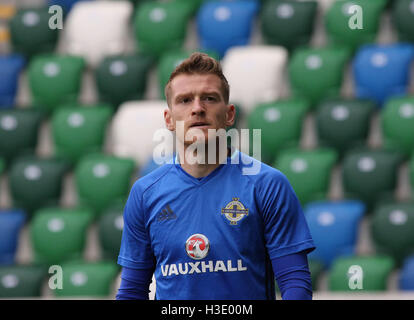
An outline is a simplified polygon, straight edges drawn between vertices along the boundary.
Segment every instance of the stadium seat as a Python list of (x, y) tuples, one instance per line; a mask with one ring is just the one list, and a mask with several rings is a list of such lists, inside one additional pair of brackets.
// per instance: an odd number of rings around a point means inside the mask
[(118, 208), (111, 208), (107, 210), (103, 213), (99, 219), (98, 224), (98, 232), (100, 247), (102, 251), (102, 259), (116, 262), (118, 257), (120, 248), (122, 235), (123, 225), (123, 206), (119, 206)]
[(79, 197), (80, 204), (87, 206), (94, 210), (96, 216), (102, 213), (102, 211), (114, 204), (115, 202), (123, 200), (127, 198), (130, 187), (131, 180), (134, 169), (134, 160), (127, 158), (119, 158), (115, 156), (99, 154), (90, 154), (82, 158), (78, 163), (75, 169), (75, 181), (77, 193)]
[(93, 218), (92, 210), (79, 208), (54, 208), (50, 207), (36, 211), (30, 224), (30, 239), (34, 255), (34, 259), (37, 263), (46, 265), (57, 264), (70, 260), (75, 260), (82, 259), (86, 243), (88, 228)]
[(36, 56), (31, 62), (28, 72), (28, 77), (29, 85), (33, 99), (33, 105), (48, 112), (52, 112), (58, 105), (66, 103), (77, 103), (80, 92), (83, 71), (85, 64), (83, 58), (73, 56), (56, 55), (52, 56)]
[(309, 202), (326, 198), (330, 185), (331, 171), (337, 159), (337, 155), (335, 151), (331, 149), (326, 148), (324, 149), (307, 150), (299, 149), (294, 149), (282, 151), (276, 159), (273, 166), (285, 174), (292, 186), (298, 198), (303, 205)]
[(133, 29), (137, 44), (138, 49), (143, 52), (147, 53), (157, 58), (163, 53), (169, 50), (182, 48), (186, 39), (188, 23), (193, 12), (193, 3), (190, 1), (171, 1), (167, 2), (153, 1), (148, 1), (141, 4), (137, 8), (133, 23)]
[(400, 271), (399, 276), (398, 283), (398, 287), (400, 290), (409, 291), (413, 291), (414, 289), (414, 256), (410, 256), (405, 259), (405, 260)]
[(376, 252), (389, 255), (399, 264), (407, 257), (412, 254), (414, 254), (414, 236), (413, 232), (414, 228), (414, 203), (391, 203), (379, 206), (374, 212), (370, 226), (371, 226), (371, 237), (373, 240), (376, 250)]
[(404, 154), (409, 157), (414, 151), (414, 97), (407, 96), (405, 97), (394, 97), (389, 99), (385, 104), (381, 113), (381, 128), (385, 147), (394, 149)]
[(200, 47), (206, 50), (212, 50), (217, 52), (223, 58), (229, 48), (235, 46), (245, 46), (249, 44), (254, 20), (259, 9), (259, 2), (254, 0), (249, 1), (207, 1), (203, 3), (198, 11), (196, 19), (198, 36), (200, 43)]
[(375, 105), (371, 100), (349, 99), (338, 98), (336, 99), (329, 99), (318, 104), (315, 111), (315, 127), (319, 146), (334, 148), (342, 158), (344, 153), (354, 147), (367, 145), (368, 136), (370, 132), (371, 118), (375, 110)]
[(329, 269), (332, 263), (337, 257), (354, 255), (357, 243), (357, 237), (359, 229), (359, 225), (364, 215), (365, 207), (361, 201), (346, 200), (342, 201), (321, 201), (308, 203), (304, 209), (305, 216), (313, 239), (315, 243), (316, 249), (308, 255), (309, 259), (313, 259), (321, 262), (325, 268)]
[(304, 117), (310, 105), (305, 99), (294, 99), (280, 100), (258, 105), (248, 116), (248, 127), (250, 130), (257, 129), (261, 129), (261, 157), (263, 162), (271, 164), (275, 159), (278, 153), (284, 148), (299, 147)]
[(127, 1), (83, 1), (76, 4), (70, 12), (65, 22), (66, 38), (64, 51), (68, 54), (73, 55), (82, 56), (91, 67), (96, 67), (106, 55), (115, 55), (125, 53), (128, 49), (129, 40), (128, 36), (129, 26), (129, 21), (132, 14), (133, 8), (132, 4)]
[(62, 269), (65, 276), (63, 279), (62, 290), (55, 290), (54, 292), (56, 297), (86, 297), (90, 298), (95, 297), (109, 297), (112, 292), (112, 286), (119, 271), (119, 269), (116, 263), (106, 262), (81, 262), (77, 263), (73, 262), (69, 262), (62, 265)]
[(68, 105), (60, 107), (53, 115), (51, 122), (51, 129), (53, 141), (55, 149), (55, 156), (62, 157), (72, 163), (76, 162), (85, 154), (94, 152), (102, 152), (103, 144), (105, 138), (107, 126), (111, 118), (112, 112), (111, 106), (106, 104), (98, 104), (94, 105)]
[(314, 259), (309, 259), (308, 257), (308, 261), (309, 269), (311, 274), (312, 288), (313, 291), (317, 291), (318, 289), (318, 283), (323, 271), (323, 264), (320, 262)]
[(398, 36), (398, 40), (401, 42), (414, 42), (414, 6), (412, 0), (397, 0), (394, 5), (391, 12), (392, 20), (392, 26), (396, 29)]
[[(165, 99), (164, 89), (169, 79), (171, 74), (174, 70), (183, 60), (187, 58), (191, 55), (192, 51), (180, 50), (170, 50), (161, 55), (157, 68), (157, 72), (159, 87), (159, 95), (160, 99)], [(211, 52), (204, 52), (217, 60), (219, 60), (218, 54), (210, 51)]]
[(323, 48), (299, 48), (295, 50), (289, 62), (288, 69), (292, 94), (302, 96), (308, 99), (314, 105), (318, 104), (323, 98), (338, 97), (343, 82), (345, 66), (349, 57), (349, 51), (343, 48), (337, 47), (327, 47)]
[(0, 298), (28, 298), (41, 297), (42, 293), (42, 288), (43, 282), (46, 278), (47, 274), (47, 269), (41, 266), (35, 265), (14, 265), (12, 266), (0, 266)]
[(389, 98), (396, 95), (404, 95), (408, 93), (410, 71), (410, 66), (414, 58), (414, 46), (410, 44), (404, 44), (396, 43), (398, 44), (379, 45), (381, 44), (367, 45), (360, 47), (355, 56), (352, 67), (353, 75), (355, 86), (355, 93), (357, 97), (370, 99), (376, 101), (380, 107)]
[(93, 1), (91, 0), (48, 0), (48, 5), (51, 6), (56, 5), (61, 6), (65, 14), (68, 14), (72, 8), (73, 7), (79, 2), (84, 1)]
[(380, 201), (389, 201), (393, 199), (397, 180), (397, 172), (402, 159), (399, 154), (388, 150), (376, 149), (371, 150), (366, 148), (361, 150), (350, 150), (344, 157), (342, 169), (342, 181), (345, 197), (354, 198), (364, 201), (367, 206), (367, 211), (370, 212), (374, 205)]
[(65, 162), (53, 159), (41, 158), (30, 156), (26, 156), (14, 160), (10, 168), (8, 176), (10, 192), (14, 207), (23, 208), (30, 216), (36, 210), (42, 207), (50, 205), (55, 205), (59, 202), (62, 190), (63, 177), (68, 168)]
[(328, 280), (329, 291), (349, 291), (357, 293), (363, 291), (383, 291), (387, 290), (388, 278), (394, 267), (394, 261), (389, 256), (356, 256), (352, 257), (342, 257), (335, 260), (329, 273)]
[(22, 109), (12, 108), (14, 109), (0, 110), (0, 157), (4, 158), (7, 164), (10, 164), (12, 160), (21, 155), (26, 154), (34, 154), (38, 140), (38, 135), (41, 124), (44, 118), (43, 114), (39, 110), (35, 110), (32, 108)]
[(9, 22), (9, 27), (11, 39), (11, 43), (13, 52), (22, 54), (29, 59), (35, 55), (46, 53), (54, 53), (57, 45), (58, 33), (59, 29), (53, 29), (49, 27), (49, 21), (51, 16), (48, 11), (48, 7), (44, 6), (45, 7), (33, 8), (20, 8), (14, 16)]
[(17, 54), (12, 54), (8, 55), (0, 55), (0, 71), (1, 69), (0, 78), (0, 109), (9, 108), (15, 105), (16, 96), (18, 91), (19, 78), (20, 74), (24, 67), (25, 59), (21, 56)]
[(153, 62), (149, 56), (142, 54), (136, 54), (132, 55), (109, 56), (104, 58), (95, 71), (95, 81), (101, 103), (102, 102), (110, 103), (115, 109), (122, 103), (126, 101), (143, 99), (144, 97), (147, 86), (147, 78)]
[[(156, 142), (154, 134), (157, 132), (167, 134), (171, 133), (166, 129), (163, 112), (168, 108), (166, 101), (161, 100), (159, 101), (135, 101), (127, 102), (121, 105), (113, 118), (111, 130), (111, 140), (113, 144), (113, 154), (119, 157), (124, 157), (133, 158), (138, 166), (142, 166), (148, 162), (152, 157), (156, 147), (161, 145), (161, 142)], [(169, 145), (169, 141), (164, 141), (165, 145)], [(136, 137), (147, 137), (144, 139), (140, 139)]]
[(281, 94), (281, 89), (284, 79), (283, 74), (287, 58), (287, 52), (285, 48), (277, 46), (246, 46), (242, 47), (236, 47), (229, 49), (222, 61), (223, 72), (227, 79), (231, 88), (230, 93), (230, 102), (236, 104), (247, 114), (259, 103), (269, 102), (277, 100)]
[(18, 246), (19, 233), (25, 222), (26, 216), (24, 212), (20, 210), (0, 210), (0, 265), (11, 264), (15, 264), (15, 257)]
[(5, 168), (5, 162), (3, 158), (0, 158), (0, 175), (2, 174)]
[[(367, 1), (363, 0), (338, 0), (330, 7), (324, 17), (325, 26), (329, 41), (335, 45), (345, 45), (351, 49), (355, 49), (362, 44), (375, 42), (378, 32), (381, 14), (385, 8), (386, 0)], [(356, 5), (361, 6), (361, 28), (351, 28), (350, 26), (353, 21), (352, 16), (354, 16), (355, 12), (350, 11), (351, 6)]]
[(317, 1), (305, 1), (271, 0), (263, 3), (260, 15), (260, 25), (261, 33), (266, 43), (272, 45), (278, 45), (286, 47), (288, 50), (292, 50), (299, 46), (305, 46), (309, 44), (313, 31), (316, 19), (317, 7)]

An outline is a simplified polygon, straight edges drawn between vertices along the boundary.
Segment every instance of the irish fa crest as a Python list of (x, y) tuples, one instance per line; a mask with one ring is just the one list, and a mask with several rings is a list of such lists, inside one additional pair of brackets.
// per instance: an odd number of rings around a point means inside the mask
[(239, 200), (239, 198), (233, 198), (233, 200), (226, 205), (225, 208), (222, 208), (221, 213), (225, 215), (225, 217), (229, 220), (231, 225), (237, 225), (238, 222), (248, 215), (248, 210)]

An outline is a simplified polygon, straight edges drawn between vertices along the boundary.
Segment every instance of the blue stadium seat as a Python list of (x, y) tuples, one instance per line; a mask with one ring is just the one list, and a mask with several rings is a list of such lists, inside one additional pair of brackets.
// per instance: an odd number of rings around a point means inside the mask
[(61, 6), (65, 14), (69, 13), (72, 8), (77, 2), (86, 1), (93, 1), (91, 0), (49, 0), (48, 3), (49, 6), (56, 5), (57, 5)]
[(397, 95), (405, 95), (408, 91), (409, 83), (410, 65), (414, 58), (414, 46), (409, 44), (399, 43), (390, 45), (379, 45), (375, 44), (363, 46), (357, 52), (354, 60), (353, 67), (354, 79), (357, 98), (366, 98), (374, 100), (381, 106), (389, 97)]
[(15, 257), (18, 245), (19, 233), (26, 219), (26, 215), (23, 211), (19, 210), (1, 210), (0, 213), (0, 265), (11, 265), (15, 263)]
[(399, 283), (399, 289), (402, 290), (406, 291), (410, 291), (414, 290), (414, 255), (407, 257), (404, 262), (402, 268), (400, 272)]
[(205, 50), (213, 50), (219, 53), (222, 58), (225, 54), (227, 49), (233, 46), (239, 46), (248, 45), (251, 34), (253, 20), (259, 9), (259, 5), (257, 1), (253, 0), (246, 0), (242, 1), (206, 1), (200, 8), (196, 17), (197, 22), (198, 34), (201, 48)]
[(25, 62), (24, 58), (22, 56), (15, 54), (5, 55), (0, 56), (0, 108), (11, 107), (14, 105), (17, 92), (18, 86), (19, 75), (24, 66)]
[(355, 248), (357, 241), (357, 233), (359, 223), (365, 211), (365, 206), (362, 201), (352, 200), (345, 200), (343, 201), (318, 201), (310, 203), (304, 208), (305, 216), (307, 220), (316, 248), (313, 252), (309, 254), (309, 258), (322, 262), (325, 268), (329, 268), (334, 260), (340, 256), (355, 254)]

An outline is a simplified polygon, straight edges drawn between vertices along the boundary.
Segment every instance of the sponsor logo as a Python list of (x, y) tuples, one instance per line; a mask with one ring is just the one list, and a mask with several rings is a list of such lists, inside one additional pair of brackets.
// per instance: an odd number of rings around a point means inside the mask
[(210, 248), (210, 244), (208, 238), (202, 234), (192, 234), (186, 241), (185, 248), (187, 255), (193, 259), (198, 260), (202, 259), (206, 257), (208, 253)]
[(239, 200), (239, 198), (233, 198), (231, 202), (230, 202), (221, 210), (221, 214), (224, 214), (227, 219), (229, 220), (231, 225), (235, 225), (246, 216), (248, 215), (248, 211), (249, 211)]
[(203, 261), (183, 263), (161, 265), (161, 272), (164, 277), (176, 275), (199, 274), (204, 273), (211, 272), (242, 272), (247, 270), (247, 267), (243, 265), (243, 261), (239, 258), (236, 263), (234, 261), (230, 260), (225, 261), (221, 260), (213, 261)]

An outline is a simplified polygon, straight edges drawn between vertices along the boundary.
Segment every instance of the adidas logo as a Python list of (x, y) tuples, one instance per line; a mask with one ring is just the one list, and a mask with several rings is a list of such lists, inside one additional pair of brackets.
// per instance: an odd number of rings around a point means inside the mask
[(169, 205), (168, 205), (159, 213), (158, 213), (157, 217), (157, 221), (161, 222), (163, 221), (175, 219), (177, 218), (176, 214), (173, 212)]

